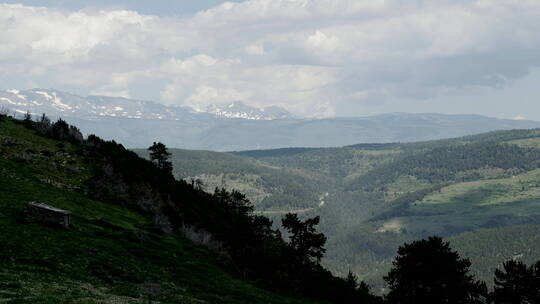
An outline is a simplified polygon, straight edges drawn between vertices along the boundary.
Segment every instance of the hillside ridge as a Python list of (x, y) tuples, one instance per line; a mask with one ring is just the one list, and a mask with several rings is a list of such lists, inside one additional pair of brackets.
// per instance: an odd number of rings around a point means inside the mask
[[(473, 260), (473, 269), (489, 283), (494, 269), (512, 255), (511, 251), (524, 252), (523, 259), (530, 263), (540, 258), (532, 241), (528, 240), (527, 230), (536, 230), (540, 223), (540, 129), (497, 131), (462, 137), (412, 143), (362, 144), (336, 148), (297, 148), (245, 151), (227, 153), (209, 152), (201, 159), (197, 151), (173, 150), (174, 172), (178, 178), (199, 179), (210, 189), (216, 186), (242, 190), (253, 200), (257, 209), (268, 214), (299, 210), (307, 211), (299, 215), (306, 217), (321, 215), (321, 230), (329, 237), (328, 250), (324, 264), (336, 273), (343, 275), (348, 271), (347, 265), (374, 285), (384, 287), (381, 278), (388, 269), (396, 249), (401, 243), (435, 234), (440, 235), (459, 245), (462, 252)], [(329, 192), (322, 207), (318, 207), (318, 195)], [(472, 241), (481, 235), (487, 238), (476, 245)], [(507, 240), (503, 249), (499, 239)]]
[[(45, 116), (37, 121), (17, 120), (0, 115), (0, 222), (3, 228), (0, 234), (0, 298), (15, 301), (25, 299), (34, 303), (76, 302), (95, 303), (136, 303), (151, 296), (163, 303), (296, 303), (342, 302), (354, 299), (377, 300), (364, 290), (357, 290), (323, 268), (316, 259), (303, 251), (298, 251), (283, 239), (267, 218), (253, 214), (252, 204), (240, 192), (220, 190), (210, 194), (185, 181), (175, 179), (169, 172), (142, 158), (113, 141), (105, 141), (92, 135), (84, 139), (78, 129), (62, 120), (52, 123)], [(33, 200), (72, 212), (72, 221), (68, 229), (29, 220), (24, 215), (25, 206)]]

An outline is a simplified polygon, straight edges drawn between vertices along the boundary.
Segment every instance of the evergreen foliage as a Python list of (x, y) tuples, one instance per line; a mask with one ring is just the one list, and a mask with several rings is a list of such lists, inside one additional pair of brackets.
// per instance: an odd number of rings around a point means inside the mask
[[(6, 118), (0, 124), (0, 302), (11, 303), (144, 303), (148, 282), (160, 291), (152, 297), (158, 303), (243, 303), (288, 304), (315, 303), (319, 301), (300, 297), (285, 289), (269, 291), (263, 289), (265, 282), (251, 280), (233, 268), (231, 262), (206, 248), (186, 240), (181, 233), (164, 233), (150, 212), (141, 212), (143, 206), (138, 206), (129, 199), (107, 200), (92, 199), (94, 186), (87, 181), (96, 179), (95, 175), (104, 166), (104, 171), (112, 170), (112, 166), (99, 149), (95, 135), (83, 144), (57, 140), (41, 136), (22, 121)], [(29, 201), (40, 201), (72, 212), (72, 223), (69, 230), (27, 221), (22, 212)], [(106, 146), (117, 155), (117, 166), (123, 157), (131, 157), (116, 144)], [(159, 174), (159, 170), (150, 162), (142, 161), (138, 169), (147, 169), (146, 173)], [(123, 192), (122, 180), (115, 180), (109, 186), (119, 197)], [(152, 197), (146, 197), (146, 203), (153, 204)], [(159, 179), (163, 181), (168, 178), (163, 174)]]
[(288, 245), (292, 251), (295, 258), (301, 263), (306, 263), (313, 262), (320, 263), (325, 251), (324, 246), (326, 242), (326, 237), (321, 233), (317, 233), (315, 226), (319, 224), (320, 218), (319, 216), (301, 221), (296, 214), (287, 213), (282, 220), (282, 226), (287, 230), (290, 235), (290, 241)]
[(532, 265), (528, 266), (520, 261), (510, 260), (503, 263), (503, 269), (496, 269), (494, 281), (495, 283), (494, 290), (492, 294), (493, 304), (533, 304), (540, 303), (540, 261)]
[(204, 151), (171, 150), (176, 176), (180, 178), (200, 178), (210, 191), (216, 186), (241, 190), (255, 205), (257, 210), (277, 222), (283, 214), (294, 211), (302, 220), (320, 215), (321, 223), (317, 228), (328, 237), (323, 264), (335, 273), (345, 277), (349, 269), (371, 284), (376, 292), (382, 292), (385, 284), (381, 277), (389, 270), (392, 257), (401, 244), (436, 234), (449, 240), (460, 239), (459, 251), (473, 262), (472, 271), (491, 287), (494, 267), (516, 252), (524, 252), (527, 264), (540, 258), (535, 239), (524, 225), (530, 225), (536, 230), (540, 221), (540, 211), (537, 204), (540, 193), (538, 164), (540, 147), (540, 129), (493, 132), (454, 139), (404, 144), (364, 144), (340, 148), (281, 149), (227, 153)]
[(452, 250), (447, 242), (438, 237), (431, 237), (426, 239), (409, 243), (399, 247), (398, 254), (393, 263), (393, 267), (385, 278), (390, 290), (387, 296), (388, 302), (393, 304), (448, 303), (460, 304), (483, 303), (487, 295), (487, 289), (484, 283), (475, 280), (469, 273), (470, 261), (460, 257), (458, 253)]
[(31, 121), (32, 119), (31, 113), (28, 111), (26, 112), (25, 112), (23, 120), (27, 123)]
[(36, 123), (36, 130), (41, 134), (46, 134), (46, 132), (50, 129), (51, 123), (50, 119), (43, 113), (42, 115)]
[[(372, 191), (383, 185), (396, 180), (401, 176), (408, 175), (434, 183), (439, 183), (458, 180), (458, 173), (485, 168), (516, 169), (522, 172), (540, 168), (540, 150), (503, 143), (491, 142), (481, 142), (479, 143), (456, 144), (433, 148), (426, 152), (414, 155), (406, 155), (398, 158), (386, 165), (381, 166), (360, 177), (348, 185), (348, 189), (355, 189), (362, 188), (368, 191)], [(461, 176), (461, 181), (478, 179), (480, 175)]]
[(173, 170), (172, 164), (169, 160), (170, 155), (171, 155), (164, 144), (160, 142), (154, 142), (153, 145), (148, 148), (150, 152), (150, 159), (155, 163), (158, 168), (172, 173), (172, 168)]

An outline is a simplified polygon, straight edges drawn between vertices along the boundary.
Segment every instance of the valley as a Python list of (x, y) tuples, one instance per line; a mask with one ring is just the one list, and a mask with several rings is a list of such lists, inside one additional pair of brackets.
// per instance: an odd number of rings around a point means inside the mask
[[(328, 236), (327, 253), (324, 263), (337, 274), (344, 275), (350, 269), (372, 284), (382, 289), (382, 277), (387, 271), (398, 246), (404, 242), (436, 234), (444, 237), (460, 248), (462, 253), (473, 261), (473, 270), (490, 284), (489, 278), (497, 266), (518, 252), (524, 261), (531, 262), (540, 258), (535, 242), (529, 240), (540, 223), (540, 129), (493, 132), (472, 136), (434, 141), (399, 144), (364, 144), (339, 148), (261, 150), (226, 153), (193, 151), (171, 149), (176, 178), (200, 180), (210, 192), (216, 187), (242, 190), (255, 204), (258, 210), (278, 222), (285, 211), (296, 212), (303, 217), (321, 215), (321, 230)], [(320, 205), (322, 195), (325, 203)], [(137, 150), (143, 156), (145, 151)]]
[(405, 1), (401, 0), (306, 0), (100, 1), (10, 0), (0, 4), (0, 304), (514, 304), (540, 304), (540, 36), (540, 0)]
[[(221, 200), (228, 195), (243, 202), (243, 192), (254, 205), (253, 220), (262, 214), (272, 220), (268, 225), (285, 233), (279, 223), (288, 212), (306, 220), (320, 215), (319, 230), (327, 236), (326, 251), (322, 264), (341, 278), (350, 272), (371, 286), (374, 294), (385, 294), (383, 278), (389, 271), (397, 249), (404, 243), (434, 235), (442, 236), (465, 257), (472, 261), (472, 272), (490, 286), (494, 271), (505, 260), (518, 258), (528, 264), (540, 259), (538, 237), (540, 230), (540, 130), (536, 129), (492, 132), (450, 139), (410, 143), (362, 144), (337, 148), (286, 148), (271, 150), (251, 150), (226, 153), (196, 150), (169, 149), (173, 175), (166, 178), (172, 186), (161, 186), (161, 174), (150, 178), (143, 173), (157, 168), (137, 157), (149, 158), (149, 150), (137, 149), (132, 153), (114, 142), (104, 142), (92, 135), (81, 144), (80, 132), (66, 125), (71, 135), (62, 140), (39, 135), (40, 122), (20, 121), (5, 117), (1, 131), (3, 220), (12, 233), (2, 234), (5, 257), (22, 256), (2, 264), (8, 273), (18, 270), (17, 288), (8, 287), (6, 296), (18, 297), (16, 290), (27, 293), (32, 286), (37, 286), (34, 300), (46, 303), (48, 298), (55, 299), (67, 288), (82, 289), (73, 298), (139, 299), (141, 286), (150, 272), (158, 272), (161, 283), (182, 282), (182, 278), (172, 277), (169, 271), (186, 271), (174, 261), (179, 250), (190, 265), (204, 259), (204, 270), (185, 274), (190, 278), (224, 271), (219, 257), (212, 251), (175, 236), (161, 234), (154, 229), (172, 232), (184, 220), (213, 230), (216, 235), (236, 244), (236, 230), (231, 230), (233, 237), (218, 232), (234, 217), (225, 216)], [(53, 229), (40, 232), (39, 226), (28, 226), (20, 214), (25, 202), (33, 200), (54, 201), (57, 207), (74, 211), (76, 223), (67, 240)], [(235, 298), (224, 298), (212, 291), (182, 283), (184, 289), (168, 286), (169, 292), (180, 293), (180, 298), (164, 295), (165, 299), (211, 299), (223, 303), (235, 302)], [(255, 304), (266, 291), (239, 276), (226, 290), (228, 296), (238, 288), (253, 295)], [(36, 277), (33, 266), (42, 268), (57, 282), (56, 289), (45, 291), (43, 277)], [(171, 250), (175, 268), (171, 270), (157, 261)], [(87, 242), (89, 247), (81, 251), (67, 251), (76, 242)], [(28, 237), (28, 246), (16, 247), (15, 235)], [(294, 295), (284, 295), (278, 302), (303, 303)], [(45, 249), (46, 243), (36, 243), (33, 239), (58, 243), (61, 248)], [(144, 267), (137, 264), (150, 253), (156, 260)], [(102, 254), (93, 258), (87, 255), (91, 247), (101, 248)], [(113, 170), (96, 166), (105, 160), (112, 162)], [(201, 238), (190, 228), (181, 228), (195, 239)], [(122, 262), (112, 257), (128, 248)], [(94, 267), (109, 269), (96, 273), (87, 271)], [(60, 128), (66, 122), (58, 121), (50, 129)], [(225, 270), (216, 283), (223, 277), (236, 275)], [(112, 245), (103, 243), (110, 238), (120, 241)], [(150, 193), (146, 191), (173, 191), (168, 194)], [(33, 259), (36, 250), (47, 254)], [(129, 242), (136, 241), (141, 243), (132, 248)], [(78, 272), (76, 276), (66, 274), (72, 270)], [(164, 198), (173, 194), (173, 201)], [(169, 205), (178, 200), (181, 205)], [(66, 258), (73, 253), (77, 258)]]

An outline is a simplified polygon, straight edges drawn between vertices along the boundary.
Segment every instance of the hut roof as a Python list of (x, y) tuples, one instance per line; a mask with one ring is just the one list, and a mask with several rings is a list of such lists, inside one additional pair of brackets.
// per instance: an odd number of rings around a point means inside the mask
[(29, 205), (32, 206), (39, 208), (46, 209), (57, 213), (66, 214), (66, 215), (71, 214), (71, 212), (66, 210), (60, 209), (43, 203), (31, 202), (30, 201)]

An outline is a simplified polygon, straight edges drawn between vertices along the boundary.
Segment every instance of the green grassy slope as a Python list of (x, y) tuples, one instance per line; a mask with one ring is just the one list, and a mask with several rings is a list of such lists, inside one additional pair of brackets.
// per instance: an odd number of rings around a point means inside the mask
[[(398, 246), (404, 242), (430, 235), (437, 234), (452, 240), (464, 255), (472, 257), (474, 271), (490, 284), (494, 269), (509, 256), (507, 250), (522, 252), (528, 261), (540, 259), (540, 251), (534, 249), (532, 234), (523, 232), (538, 230), (540, 222), (540, 129), (494, 132), (452, 139), (405, 144), (361, 145), (339, 148), (304, 149), (284, 149), (233, 153), (235, 161), (251, 164), (243, 173), (256, 179), (261, 177), (261, 168), (271, 168), (280, 172), (293, 172), (306, 178), (305, 183), (315, 186), (317, 194), (325, 192), (324, 204), (301, 214), (307, 216), (321, 215), (321, 229), (328, 237), (327, 252), (325, 264), (339, 274), (346, 274), (349, 268), (378, 286), (382, 286), (382, 277), (387, 271)], [(211, 171), (213, 162), (227, 162), (231, 155), (213, 153), (205, 156), (205, 160), (197, 170), (197, 175), (204, 179)], [(186, 152), (181, 157), (173, 156), (176, 166), (186, 168), (197, 153)], [(294, 190), (286, 197), (280, 197), (282, 205), (295, 194)], [(253, 192), (266, 190), (252, 183)], [(514, 240), (505, 248), (501, 240)], [(241, 179), (233, 186), (242, 187)], [(265, 192), (271, 198), (273, 193)], [(489, 257), (482, 261), (481, 256)], [(483, 241), (474, 241), (481, 237)]]
[[(215, 254), (178, 236), (160, 234), (148, 228), (149, 218), (129, 209), (89, 199), (85, 182), (91, 175), (89, 160), (78, 154), (76, 146), (40, 137), (16, 122), (0, 120), (0, 302), (7, 303), (145, 303), (145, 285), (150, 283), (159, 285), (158, 300), (162, 303), (306, 303), (301, 300), (266, 291), (238, 277), (226, 269)], [(27, 222), (21, 212), (29, 201), (44, 202), (73, 212), (72, 225), (69, 230)]]

